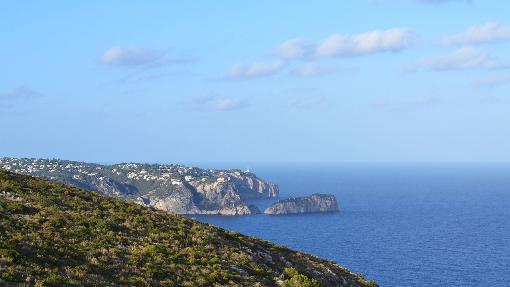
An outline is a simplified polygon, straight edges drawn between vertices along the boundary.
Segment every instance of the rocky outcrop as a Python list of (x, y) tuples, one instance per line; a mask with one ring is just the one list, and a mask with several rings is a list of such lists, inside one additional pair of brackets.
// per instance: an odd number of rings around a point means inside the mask
[(334, 195), (322, 194), (314, 194), (304, 197), (298, 197), (281, 200), (273, 204), (263, 212), (266, 214), (272, 215), (295, 214), (306, 213), (329, 212), (334, 212), (338, 211), (338, 204), (336, 199)]
[(0, 158), (0, 168), (24, 174), (39, 176), (83, 188), (106, 196), (124, 198), (131, 200), (139, 204), (154, 207), (161, 210), (181, 214), (247, 215), (260, 213), (260, 209), (245, 202), (250, 199), (276, 197), (278, 193), (278, 187), (257, 177), (254, 173), (233, 169), (225, 170), (203, 169), (178, 165), (170, 165), (127, 163), (112, 165), (105, 165), (59, 160)]

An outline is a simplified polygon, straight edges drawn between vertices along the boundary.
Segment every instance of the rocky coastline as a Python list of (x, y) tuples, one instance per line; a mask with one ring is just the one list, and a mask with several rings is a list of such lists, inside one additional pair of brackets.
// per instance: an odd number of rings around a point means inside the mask
[(179, 214), (247, 215), (261, 213), (258, 208), (247, 203), (251, 199), (278, 197), (278, 186), (261, 179), (251, 172), (234, 169), (219, 170), (215, 169), (204, 169), (173, 164), (167, 165), (155, 164), (126, 163), (110, 165), (104, 165), (55, 159), (0, 158), (0, 168), (22, 174), (37, 176), (83, 188), (105, 196), (123, 198), (145, 206), (151, 206), (157, 209)]

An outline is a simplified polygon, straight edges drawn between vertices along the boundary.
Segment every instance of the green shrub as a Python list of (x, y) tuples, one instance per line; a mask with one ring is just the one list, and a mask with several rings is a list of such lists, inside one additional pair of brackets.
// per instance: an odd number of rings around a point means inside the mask
[(308, 278), (307, 276), (303, 275), (296, 275), (291, 278), (284, 281), (281, 285), (283, 287), (321, 287), (321, 284), (316, 280), (312, 278)]
[(288, 276), (288, 277), (292, 277), (298, 275), (299, 275), (299, 273), (295, 268), (291, 267), (286, 267), (284, 270), (284, 274)]
[(281, 285), (281, 287), (319, 287), (322, 285), (317, 280), (313, 279), (301, 274), (294, 268), (285, 268), (284, 270), (284, 274), (289, 278), (283, 281)]

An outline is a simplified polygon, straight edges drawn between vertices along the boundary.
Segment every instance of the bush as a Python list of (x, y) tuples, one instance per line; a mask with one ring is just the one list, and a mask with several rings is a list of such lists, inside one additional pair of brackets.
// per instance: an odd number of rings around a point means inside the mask
[(295, 268), (285, 268), (284, 271), (285, 275), (289, 277), (289, 279), (284, 280), (281, 285), (283, 287), (319, 287), (322, 285), (318, 281), (312, 278), (308, 278), (307, 276), (300, 274), (299, 273)]

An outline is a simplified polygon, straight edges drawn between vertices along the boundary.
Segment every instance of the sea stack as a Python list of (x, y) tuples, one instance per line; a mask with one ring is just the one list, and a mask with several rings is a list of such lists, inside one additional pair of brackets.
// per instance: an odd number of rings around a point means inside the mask
[(336, 199), (334, 195), (326, 194), (314, 194), (304, 197), (297, 197), (281, 200), (273, 204), (263, 212), (266, 214), (273, 215), (296, 214), (310, 213), (329, 212), (338, 212), (338, 204)]

